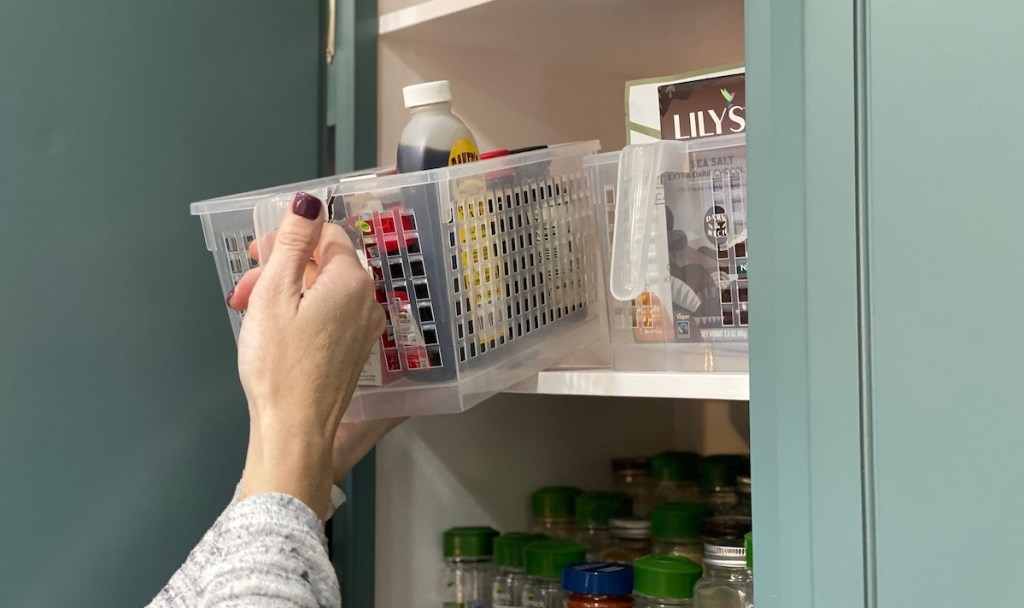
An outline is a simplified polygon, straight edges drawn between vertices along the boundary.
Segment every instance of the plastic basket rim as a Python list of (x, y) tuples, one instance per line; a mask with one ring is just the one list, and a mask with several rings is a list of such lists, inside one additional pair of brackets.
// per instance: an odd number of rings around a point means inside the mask
[[(677, 141), (688, 146), (688, 152), (700, 152), (744, 145), (746, 140), (746, 133), (736, 133), (702, 138), (686, 142), (679, 140), (659, 140), (663, 141)], [(618, 163), (621, 155), (621, 150), (615, 150), (586, 156), (583, 161), (584, 167), (593, 168)], [(629, 145), (641, 146), (652, 145), (659, 142), (649, 142), (640, 144), (631, 144)]]
[(379, 175), (373, 170), (321, 178), (194, 202), (190, 206), (191, 215), (206, 215), (253, 209), (259, 200), (272, 196), (287, 193), (305, 188), (320, 187), (336, 188), (338, 194), (355, 194), (360, 192), (407, 187), (473, 176), (488, 172), (515, 168), (540, 162), (550, 161), (578, 154), (585, 158), (600, 149), (600, 144), (596, 139), (552, 145), (544, 149), (505, 156), (445, 168), (402, 174)]
[(460, 165), (410, 173), (382, 176), (357, 182), (347, 181), (335, 185), (334, 194), (349, 195), (430, 184), (440, 184), (446, 181), (478, 176), (491, 172), (518, 168), (529, 165), (577, 156), (584, 158), (600, 149), (600, 143), (596, 140), (581, 141), (552, 145), (543, 149), (511, 155), (502, 156)]
[(377, 172), (387, 169), (383, 167), (340, 175), (325, 177), (223, 196), (190, 203), (190, 215), (204, 215), (253, 209), (258, 201), (267, 197), (304, 189), (312, 189), (324, 187), (330, 187), (346, 181), (357, 181), (377, 177)]

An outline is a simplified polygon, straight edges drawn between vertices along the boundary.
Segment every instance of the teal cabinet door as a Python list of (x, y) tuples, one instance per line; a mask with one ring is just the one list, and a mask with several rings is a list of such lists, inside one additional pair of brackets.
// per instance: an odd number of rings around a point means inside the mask
[(1024, 8), (1006, 1), (975, 5), (919, 2), (781, 0), (747, 3), (750, 227), (755, 260), (751, 278), (751, 424), (754, 478), (756, 605), (760, 608), (827, 606), (886, 608), (1020, 605), (1024, 580), (1009, 573), (1021, 562), (1017, 539), (1024, 533), (1024, 488), (1018, 478), (1024, 466), (1024, 344), (1018, 322), (1024, 287), (1012, 274), (1024, 219), (1018, 177), (1024, 164), (1024, 117), (1014, 106), (1024, 93)]
[(873, 512), (876, 607), (1024, 606), (1024, 578), (1013, 574), (1024, 561), (1019, 542), (1024, 534), (1024, 332), (1020, 324), (1024, 285), (1013, 273), (1024, 231), (1024, 200), (1020, 181), (1024, 164), (1024, 116), (1018, 107), (1024, 91), (1024, 6), (1011, 2), (954, 3), (871, 1), (864, 22), (865, 182), (870, 353), (865, 397), (871, 411)]
[(855, 98), (854, 7), (850, 2), (787, 0), (746, 2), (746, 42), (751, 269), (751, 396), (750, 405), (755, 541), (755, 603), (758, 608), (859, 608), (864, 606), (864, 515), (862, 499), (861, 402), (857, 185), (857, 122)]
[(14, 607), (61, 606), (142, 606), (156, 593), (229, 500), (241, 470), (248, 428), (246, 410), (234, 363), (236, 357), (213, 266), (197, 220), (188, 213), (189, 201), (317, 176), (322, 62), (320, 3), (316, 0), (95, 0), (88, 2), (5, 0), (0, 3), (0, 605)]

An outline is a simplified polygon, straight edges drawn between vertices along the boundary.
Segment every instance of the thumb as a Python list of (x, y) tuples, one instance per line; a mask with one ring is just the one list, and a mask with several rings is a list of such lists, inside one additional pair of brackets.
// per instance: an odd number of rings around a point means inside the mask
[(272, 251), (262, 273), (262, 282), (274, 285), (279, 292), (297, 298), (301, 293), (307, 263), (312, 257), (321, 235), (323, 224), (319, 219), (322, 213), (323, 204), (317, 197), (305, 192), (298, 192), (291, 205), (290, 211), (286, 213), (276, 234)]

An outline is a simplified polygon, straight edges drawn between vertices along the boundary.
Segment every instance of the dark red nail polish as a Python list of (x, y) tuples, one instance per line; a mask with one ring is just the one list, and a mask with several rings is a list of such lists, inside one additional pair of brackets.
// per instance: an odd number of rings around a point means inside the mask
[(235, 288), (232, 288), (228, 293), (225, 299), (226, 304), (230, 307), (230, 302), (235, 292)]
[(318, 218), (322, 209), (322, 202), (314, 196), (306, 192), (298, 192), (294, 198), (292, 207), (293, 213), (309, 220), (314, 220)]

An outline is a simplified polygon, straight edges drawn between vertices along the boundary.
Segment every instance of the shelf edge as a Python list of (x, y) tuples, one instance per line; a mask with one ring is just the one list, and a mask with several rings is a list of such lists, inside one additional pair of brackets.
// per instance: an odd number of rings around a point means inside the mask
[(577, 395), (721, 400), (734, 401), (749, 401), (749, 375), (741, 373), (683, 373), (619, 372), (604, 370), (568, 370), (564, 371), (545, 371), (504, 391), (508, 393)]
[(471, 9), (497, 0), (427, 0), (416, 5), (384, 14), (379, 17), (378, 35), (383, 36), (400, 31), (412, 28), (421, 24)]

